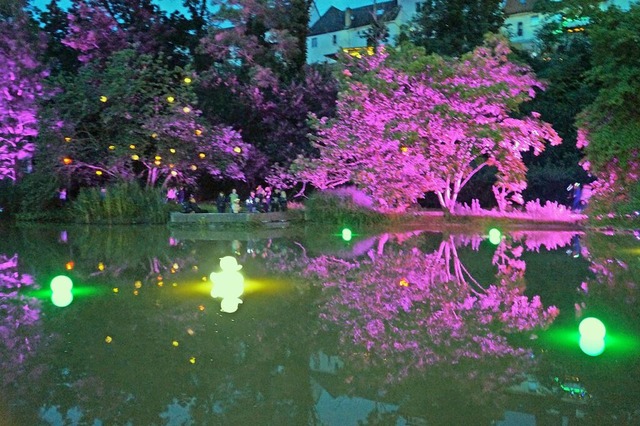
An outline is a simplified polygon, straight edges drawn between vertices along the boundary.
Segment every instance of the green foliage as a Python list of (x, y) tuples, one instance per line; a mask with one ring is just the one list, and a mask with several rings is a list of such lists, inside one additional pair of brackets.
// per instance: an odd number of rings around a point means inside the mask
[(415, 44), (425, 47), (428, 53), (435, 53), (447, 56), (457, 56), (470, 51), (482, 44), (484, 35), (488, 33), (497, 33), (504, 22), (503, 2), (498, 0), (471, 1), (467, 0), (437, 0), (426, 2), (421, 2), (422, 8), (414, 19), (410, 30), (407, 35)]
[(634, 5), (626, 12), (616, 8), (610, 8), (599, 16), (596, 22), (590, 26), (589, 31), (593, 46), (593, 67), (587, 74), (588, 79), (600, 89), (594, 102), (585, 109), (580, 118), (580, 123), (588, 130), (589, 144), (586, 150), (587, 156), (595, 172), (614, 158), (619, 160), (623, 169), (637, 147), (640, 139), (640, 45), (638, 38), (640, 23), (640, 5)]
[(121, 183), (106, 188), (106, 193), (102, 193), (100, 188), (82, 188), (71, 208), (71, 212), (75, 221), (80, 223), (119, 224), (129, 224), (140, 223), (153, 224), (166, 223), (168, 218), (168, 207), (164, 195), (160, 189), (152, 188), (142, 189), (140, 185), (135, 183)]
[(58, 181), (47, 170), (37, 169), (34, 173), (28, 174), (21, 180), (18, 186), (18, 195), (20, 204), (16, 219), (20, 221), (44, 221), (51, 222), (64, 221), (68, 217), (66, 210), (60, 207), (57, 203), (57, 199)]
[(353, 199), (347, 194), (338, 193), (330, 191), (321, 191), (311, 195), (305, 204), (305, 213), (306, 219), (312, 222), (331, 224), (338, 224), (344, 226), (351, 226), (355, 227), (360, 226), (383, 224), (387, 220), (384, 215), (369, 208), (361, 206), (355, 203)]

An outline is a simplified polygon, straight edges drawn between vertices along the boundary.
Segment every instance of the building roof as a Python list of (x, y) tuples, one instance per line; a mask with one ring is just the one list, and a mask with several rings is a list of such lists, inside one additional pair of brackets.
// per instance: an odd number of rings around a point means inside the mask
[(332, 6), (311, 26), (309, 34), (310, 36), (340, 31), (346, 29), (346, 14), (350, 12), (351, 20), (351, 25), (347, 28), (354, 28), (363, 27), (371, 24), (374, 20), (374, 14), (378, 16), (383, 16), (383, 20), (386, 22), (394, 20), (397, 16), (399, 11), (397, 0), (382, 2), (375, 5), (378, 10), (374, 11), (374, 5), (369, 5), (352, 9), (348, 8), (344, 11)]
[(525, 13), (534, 11), (534, 7), (537, 1), (538, 0), (506, 0), (504, 8), (504, 12), (507, 16), (519, 13)]

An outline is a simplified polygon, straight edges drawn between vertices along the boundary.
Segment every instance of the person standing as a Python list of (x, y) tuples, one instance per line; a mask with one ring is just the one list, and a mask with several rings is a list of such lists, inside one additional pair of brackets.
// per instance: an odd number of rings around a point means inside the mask
[(229, 201), (231, 208), (232, 213), (239, 213), (240, 203), (239, 197), (235, 188), (234, 187), (229, 195)]
[(216, 204), (218, 213), (225, 213), (226, 206), (227, 202), (227, 198), (224, 194), (224, 192), (220, 191), (216, 199)]
[(246, 210), (248, 213), (252, 213), (256, 212), (256, 207), (255, 205), (256, 201), (255, 192), (251, 190), (249, 197), (245, 200), (245, 204)]

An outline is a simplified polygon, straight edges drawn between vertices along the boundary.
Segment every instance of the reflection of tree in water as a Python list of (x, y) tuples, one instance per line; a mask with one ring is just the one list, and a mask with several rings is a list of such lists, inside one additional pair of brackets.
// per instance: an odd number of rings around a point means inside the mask
[(11, 256), (0, 253), (0, 367), (3, 386), (13, 382), (25, 372), (25, 364), (29, 358), (33, 356), (35, 351), (40, 343), (37, 326), (40, 318), (40, 305), (38, 301), (22, 295), (21, 292), (26, 289), (33, 288), (35, 283), (32, 276), (19, 271), (19, 258), (17, 253)]
[(507, 339), (508, 334), (526, 332), (550, 324), (558, 313), (554, 307), (545, 309), (537, 296), (530, 299), (523, 295), (524, 262), (519, 258), (523, 248), (506, 238), (495, 252), (493, 262), (498, 267), (497, 282), (489, 286), (478, 283), (461, 262), (456, 248), (462, 245), (479, 246), (479, 239), (456, 236), (446, 237), (434, 253), (424, 253), (416, 247), (417, 240), (401, 241), (414, 235), (384, 235), (379, 237), (377, 245), (364, 256), (354, 259), (321, 256), (306, 259), (305, 275), (323, 287), (323, 301), (320, 318), (326, 330), (338, 330), (340, 337), (340, 354), (348, 360), (355, 381), (372, 376), (357, 373), (366, 370), (380, 370), (385, 382), (399, 383), (404, 379), (429, 370), (428, 366), (438, 364), (439, 378), (431, 377), (436, 382), (446, 373), (453, 382), (452, 386), (474, 387), (478, 392), (470, 397), (483, 398), (483, 393), (514, 379), (516, 371), (522, 373), (530, 355), (528, 349), (512, 346)]

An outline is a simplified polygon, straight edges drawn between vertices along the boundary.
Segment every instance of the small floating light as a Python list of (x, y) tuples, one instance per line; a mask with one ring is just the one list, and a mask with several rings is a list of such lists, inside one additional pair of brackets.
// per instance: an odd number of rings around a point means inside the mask
[(343, 228), (341, 232), (341, 236), (344, 241), (350, 241), (352, 238), (352, 231), (348, 228)]

